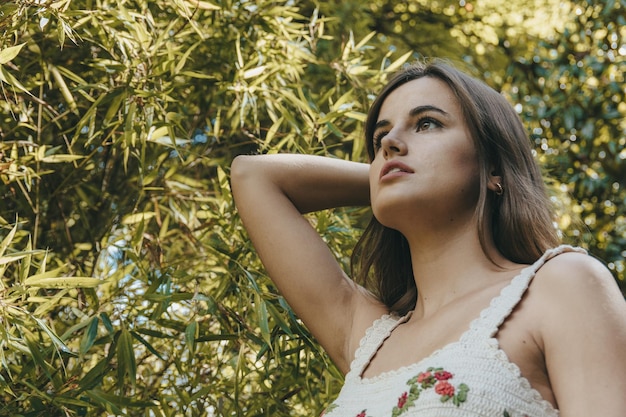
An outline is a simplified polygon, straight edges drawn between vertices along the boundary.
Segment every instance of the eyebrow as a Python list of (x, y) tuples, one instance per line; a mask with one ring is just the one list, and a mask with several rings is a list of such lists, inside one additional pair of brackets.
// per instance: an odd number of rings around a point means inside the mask
[[(414, 117), (420, 114), (427, 112), (436, 112), (441, 114), (445, 116), (449, 116), (449, 113), (438, 107), (431, 105), (422, 105), (424, 106), (419, 106), (412, 108), (409, 112), (409, 117)], [(391, 122), (385, 119), (384, 119), (377, 122), (374, 127), (374, 131), (382, 127), (388, 126)]]

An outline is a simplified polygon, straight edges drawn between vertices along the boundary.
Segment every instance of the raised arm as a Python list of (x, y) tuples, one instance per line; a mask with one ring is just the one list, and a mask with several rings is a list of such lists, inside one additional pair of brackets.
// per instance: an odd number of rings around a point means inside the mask
[(290, 305), (329, 354), (341, 370), (346, 371), (354, 349), (352, 337), (353, 316), (366, 306), (373, 306), (375, 311), (383, 309), (346, 276), (326, 245), (302, 214), (333, 207), (369, 204), (368, 165), (336, 159), (305, 155), (280, 154), (256, 156), (238, 156), (231, 166), (231, 184), (236, 205), (245, 227), (268, 273)]

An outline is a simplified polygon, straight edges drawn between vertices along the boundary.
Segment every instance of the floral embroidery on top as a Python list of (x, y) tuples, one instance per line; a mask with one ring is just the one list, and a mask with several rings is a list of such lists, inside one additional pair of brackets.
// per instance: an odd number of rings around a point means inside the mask
[[(401, 415), (410, 409), (423, 391), (433, 388), (436, 394), (440, 395), (440, 400), (442, 403), (451, 400), (453, 404), (459, 407), (461, 403), (465, 402), (469, 388), (466, 384), (462, 383), (456, 387), (449, 382), (453, 378), (453, 374), (441, 368), (435, 368), (431, 367), (408, 380), (407, 383), (409, 390), (402, 393), (398, 398), (397, 403), (392, 410), (392, 417), (396, 417)], [(336, 403), (332, 403), (326, 409), (320, 417), (323, 417), (326, 413), (339, 407)], [(354, 417), (368, 417), (365, 409), (359, 413)], [(503, 417), (509, 417), (506, 409)]]
[(432, 367), (412, 378), (406, 382), (409, 387), (409, 391), (402, 393), (398, 400), (397, 404), (392, 411), (392, 417), (397, 417), (409, 410), (410, 407), (414, 406), (414, 401), (418, 399), (421, 393), (425, 390), (433, 388), (436, 394), (440, 395), (441, 402), (445, 402), (452, 399), (453, 404), (457, 406), (466, 401), (467, 395), (469, 388), (466, 384), (462, 383), (456, 387), (449, 382), (454, 375), (442, 368), (432, 368)]

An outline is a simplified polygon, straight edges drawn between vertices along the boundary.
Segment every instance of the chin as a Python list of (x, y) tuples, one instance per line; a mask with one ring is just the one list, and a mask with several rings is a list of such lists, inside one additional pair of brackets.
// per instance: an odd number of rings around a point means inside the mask
[[(410, 222), (410, 216), (407, 217), (406, 211), (401, 212), (396, 205), (393, 210), (381, 210), (379, 207), (378, 209), (373, 207), (373, 214), (377, 221), (382, 225), (390, 229), (399, 230), (403, 224), (407, 225), (407, 222)], [(411, 210), (414, 217), (415, 209)]]

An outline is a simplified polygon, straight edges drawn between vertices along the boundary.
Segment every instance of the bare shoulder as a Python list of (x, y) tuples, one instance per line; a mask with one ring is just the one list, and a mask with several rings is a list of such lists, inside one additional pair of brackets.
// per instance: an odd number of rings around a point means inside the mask
[[(530, 288), (534, 296), (532, 304), (536, 314), (535, 335), (543, 351), (552, 391), (563, 416), (592, 415), (599, 409), (606, 410), (605, 416), (626, 416), (626, 403), (622, 397), (626, 384), (626, 303), (612, 274), (600, 261), (582, 253), (563, 253), (551, 259), (538, 271)], [(594, 384), (580, 384), (587, 380), (599, 381)], [(602, 379), (607, 375), (613, 375), (610, 381)]]
[(591, 256), (580, 252), (567, 252), (556, 256), (547, 261), (537, 272), (534, 285), (538, 291), (540, 297), (549, 297), (553, 303), (566, 303), (580, 301), (590, 302), (603, 300), (617, 302), (618, 305), (626, 305), (614, 278), (608, 269), (603, 263)]
[[(531, 288), (536, 298), (536, 306), (545, 316), (545, 325), (562, 326), (570, 327), (593, 323), (594, 319), (604, 326), (623, 326), (626, 330), (626, 302), (613, 276), (605, 265), (600, 261), (589, 255), (578, 252), (567, 252), (556, 256), (546, 262), (537, 272)], [(575, 317), (585, 318), (584, 322), (576, 322)]]

